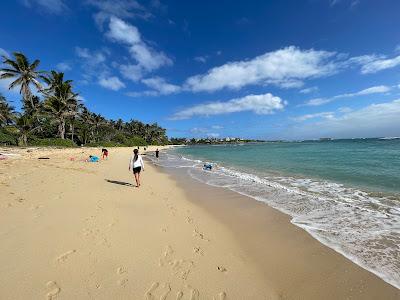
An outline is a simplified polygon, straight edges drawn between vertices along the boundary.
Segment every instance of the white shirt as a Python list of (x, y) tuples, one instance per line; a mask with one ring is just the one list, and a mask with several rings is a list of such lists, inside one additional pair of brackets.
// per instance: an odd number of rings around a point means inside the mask
[(134, 159), (135, 155), (133, 154), (131, 157), (129, 165), (130, 170), (131, 169), (139, 167), (141, 167), (144, 172), (144, 165), (143, 160), (141, 155), (139, 154), (137, 159), (135, 162)]

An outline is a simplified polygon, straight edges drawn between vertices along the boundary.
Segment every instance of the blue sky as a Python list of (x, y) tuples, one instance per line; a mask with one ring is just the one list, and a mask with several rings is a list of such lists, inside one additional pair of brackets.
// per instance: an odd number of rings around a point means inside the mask
[[(22, 51), (32, 60), (37, 58), (41, 60), (40, 68), (44, 70), (56, 69), (65, 72), (66, 78), (73, 80), (76, 90), (90, 109), (109, 118), (138, 119), (147, 122), (157, 122), (168, 130), (168, 135), (174, 137), (233, 136), (266, 139), (300, 139), (326, 137), (355, 137), (400, 136), (400, 2), (396, 0), (326, 0), (238, 1), (86, 0), (16, 0), (2, 3), (3, 14), (0, 23), (0, 53), (7, 56), (14, 51)], [(7, 91), (7, 81), (0, 81), (0, 91), (18, 107), (20, 98), (17, 91)]]

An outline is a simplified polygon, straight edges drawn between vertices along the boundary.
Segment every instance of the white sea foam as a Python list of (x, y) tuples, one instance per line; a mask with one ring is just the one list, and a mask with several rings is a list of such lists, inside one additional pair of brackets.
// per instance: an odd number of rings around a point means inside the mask
[(164, 153), (162, 159), (153, 162), (164, 167), (187, 168), (188, 174), (195, 179), (213, 186), (223, 187), (263, 202), (291, 216), (291, 222), (309, 232), (314, 238), (343, 255), (357, 264), (375, 274), (394, 286), (400, 289), (400, 200), (391, 198), (373, 196), (366, 192), (328, 181), (322, 181), (306, 178), (298, 178), (273, 174), (253, 174), (214, 164), (213, 172), (202, 171), (202, 167), (205, 162), (194, 160), (171, 153)]

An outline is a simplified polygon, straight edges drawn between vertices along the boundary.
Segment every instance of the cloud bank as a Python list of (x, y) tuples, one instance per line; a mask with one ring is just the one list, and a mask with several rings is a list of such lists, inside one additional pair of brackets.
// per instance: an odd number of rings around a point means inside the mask
[(196, 105), (178, 112), (169, 119), (174, 120), (179, 120), (191, 118), (195, 116), (208, 116), (226, 114), (238, 112), (250, 111), (259, 114), (270, 114), (276, 111), (283, 110), (286, 104), (282, 99), (271, 94), (267, 93), (268, 94), (254, 95), (248, 95), (241, 98), (237, 98), (224, 102), (213, 102), (205, 104)]
[(333, 115), (320, 121), (308, 123), (301, 126), (297, 125), (290, 129), (290, 133), (285, 134), (287, 138), (296, 139), (300, 137), (305, 138), (317, 138), (322, 137), (345, 138), (362, 137), (360, 138), (391, 136), (400, 136), (400, 99), (389, 102), (376, 104), (372, 104), (361, 109), (345, 113), (337, 117)]
[(375, 86), (368, 88), (362, 90), (354, 93), (347, 93), (338, 95), (328, 98), (317, 98), (311, 99), (304, 103), (304, 106), (317, 106), (329, 103), (339, 99), (350, 98), (360, 96), (375, 94), (388, 93), (391, 89), (391, 87), (382, 85), (378, 86)]
[(273, 84), (282, 87), (298, 87), (303, 84), (303, 80), (330, 75), (336, 72), (336, 66), (330, 59), (336, 56), (334, 52), (310, 50), (302, 50), (293, 46), (292, 46), (263, 54), (250, 60), (231, 62), (211, 69), (205, 74), (193, 76), (187, 79), (185, 83), (186, 89), (196, 92), (201, 91), (207, 91), (209, 92), (224, 89), (239, 89), (247, 85), (264, 84)]

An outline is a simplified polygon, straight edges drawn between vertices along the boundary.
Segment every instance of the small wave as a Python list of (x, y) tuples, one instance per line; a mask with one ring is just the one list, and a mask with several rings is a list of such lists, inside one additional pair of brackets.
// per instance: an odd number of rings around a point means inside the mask
[(400, 212), (399, 199), (382, 196), (378, 196), (337, 183), (306, 178), (297, 178), (272, 174), (255, 174), (214, 163), (213, 172), (202, 171), (203, 161), (177, 155), (172, 151), (164, 153), (162, 160), (152, 159), (155, 164), (166, 167), (181, 168), (186, 168), (189, 175), (193, 178), (209, 185), (226, 188), (241, 194), (251, 197), (285, 213), (292, 217), (291, 222), (295, 225), (304, 229), (320, 242), (340, 253), (357, 264), (375, 274), (394, 286), (400, 289)]

